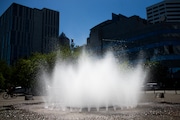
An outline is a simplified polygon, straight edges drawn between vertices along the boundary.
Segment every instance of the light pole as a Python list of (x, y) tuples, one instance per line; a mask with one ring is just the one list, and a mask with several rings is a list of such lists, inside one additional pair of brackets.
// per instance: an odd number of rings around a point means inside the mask
[(74, 41), (75, 40), (71, 39), (71, 46), (70, 46), (72, 54), (74, 51), (74, 45), (75, 47)]

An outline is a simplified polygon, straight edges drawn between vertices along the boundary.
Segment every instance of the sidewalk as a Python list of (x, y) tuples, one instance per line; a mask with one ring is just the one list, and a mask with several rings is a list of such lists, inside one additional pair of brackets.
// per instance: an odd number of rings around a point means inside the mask
[[(142, 94), (140, 102), (164, 102), (176, 104), (180, 104), (180, 90), (177, 91), (173, 90), (169, 90), (163, 91), (163, 90), (161, 91), (146, 91), (143, 93)], [(157, 95), (158, 93), (162, 93), (164, 94), (164, 98), (158, 98)]]
[(25, 100), (25, 96), (17, 96), (17, 98), (13, 98), (3, 99), (1, 93), (0, 96), (0, 107), (13, 105), (22, 104), (28, 103), (26, 104), (31, 103), (41, 103), (45, 101), (43, 99), (45, 98), (42, 96), (33, 96), (33, 99), (35, 100)]
[[(172, 91), (165, 91), (165, 94), (164, 91), (149, 91), (143, 92), (141, 93), (141, 97), (140, 102), (144, 103), (149, 102), (164, 102), (173, 103), (177, 104), (176, 103), (180, 104), (180, 90), (176, 92), (178, 93), (176, 95), (174, 90)], [(0, 107), (14, 105), (29, 103), (41, 103), (45, 101), (43, 99), (47, 98), (44, 96), (33, 96), (34, 100), (25, 100), (25, 96), (19, 96), (16, 98), (11, 98), (7, 99), (7, 100), (2, 98), (2, 94), (0, 94)], [(164, 93), (164, 98), (157, 98), (156, 95), (158, 93)]]

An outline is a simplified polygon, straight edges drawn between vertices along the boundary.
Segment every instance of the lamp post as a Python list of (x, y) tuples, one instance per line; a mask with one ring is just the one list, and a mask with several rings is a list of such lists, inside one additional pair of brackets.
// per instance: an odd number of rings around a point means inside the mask
[(71, 49), (72, 54), (74, 51), (74, 45), (75, 47), (74, 41), (75, 40), (71, 39), (71, 47), (70, 45)]

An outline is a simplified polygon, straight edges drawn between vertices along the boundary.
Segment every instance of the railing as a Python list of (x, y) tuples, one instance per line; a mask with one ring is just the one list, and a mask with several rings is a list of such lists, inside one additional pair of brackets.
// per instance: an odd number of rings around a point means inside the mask
[(180, 96), (180, 90), (166, 90), (160, 89), (162, 90), (153, 89), (155, 90), (144, 90), (144, 93), (154, 93), (154, 94), (159, 93), (163, 93), (166, 94), (164, 93), (175, 94), (179, 94)]

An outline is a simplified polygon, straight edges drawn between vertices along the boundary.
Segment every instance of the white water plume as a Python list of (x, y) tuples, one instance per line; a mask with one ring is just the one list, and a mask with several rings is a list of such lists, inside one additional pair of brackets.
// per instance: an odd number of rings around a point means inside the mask
[(47, 80), (48, 92), (48, 98), (46, 101), (48, 106), (54, 106), (64, 108), (70, 107), (73, 108), (91, 108), (93, 107), (99, 109), (100, 107), (104, 107), (108, 108), (108, 106), (118, 107), (122, 108), (123, 107), (135, 107), (137, 106), (140, 95), (141, 86), (143, 82), (146, 75), (140, 64), (135, 67), (128, 67), (128, 65), (124, 64), (121, 65), (115, 58), (112, 54), (108, 53), (104, 58), (98, 58), (88, 55), (90, 54), (83, 53), (78, 60), (77, 63), (70, 63), (59, 61), (58, 60), (56, 64), (51, 77), (44, 75), (43, 79)]

